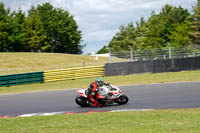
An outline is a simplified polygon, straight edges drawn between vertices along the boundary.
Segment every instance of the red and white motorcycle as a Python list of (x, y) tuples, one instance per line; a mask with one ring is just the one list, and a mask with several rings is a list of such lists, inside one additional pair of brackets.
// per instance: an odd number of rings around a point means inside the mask
[[(105, 96), (108, 98), (104, 99), (97, 99), (100, 104), (103, 105), (116, 103), (120, 105), (125, 104), (129, 101), (129, 99), (126, 95), (122, 94), (122, 92), (119, 87), (115, 86), (111, 84), (109, 84), (105, 86), (99, 88), (97, 93), (98, 93), (103, 96)], [(88, 90), (86, 89), (82, 89), (75, 91), (80, 94), (77, 97), (76, 95), (75, 101), (77, 104), (83, 107), (89, 107), (89, 101), (87, 96)]]

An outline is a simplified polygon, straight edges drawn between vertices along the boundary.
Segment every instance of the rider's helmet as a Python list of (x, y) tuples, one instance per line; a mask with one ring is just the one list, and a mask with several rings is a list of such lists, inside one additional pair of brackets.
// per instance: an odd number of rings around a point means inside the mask
[(104, 83), (103, 78), (100, 77), (95, 80), (96, 84), (100, 87), (102, 87)]

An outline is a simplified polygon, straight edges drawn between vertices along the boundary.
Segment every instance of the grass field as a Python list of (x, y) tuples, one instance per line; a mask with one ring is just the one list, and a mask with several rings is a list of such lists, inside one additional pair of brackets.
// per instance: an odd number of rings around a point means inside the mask
[(9, 74), (19, 73), (28, 72), (32, 72), (39, 71), (56, 69), (69, 68), (78, 67), (89, 66), (102, 65), (109, 62), (107, 57), (99, 57), (97, 62), (96, 60), (95, 62), (95, 57), (86, 55), (77, 55), (54, 53), (25, 53), (21, 52), (23, 53), (0, 53), (0, 75)]
[(0, 132), (3, 133), (95, 133), (154, 133), (199, 133), (200, 129), (200, 109), (172, 109), (168, 110), (163, 110), (145, 111), (123, 112), (108, 112), (104, 113), (84, 114), (63, 115), (47, 116), (38, 116), (26, 118), (12, 118), (0, 119)]
[[(196, 71), (186, 71), (178, 72), (162, 73), (152, 74), (148, 73), (142, 74), (138, 74), (123, 76), (114, 76), (104, 77), (105, 82), (109, 82), (114, 84), (117, 85), (127, 85), (144, 84), (159, 83), (178, 82), (183, 82), (200, 81), (200, 70)], [(67, 80), (63, 81), (51, 82), (34, 84), (20, 85), (8, 87), (0, 87), (0, 94), (14, 93), (31, 92), (40, 91), (59, 90), (65, 89), (80, 88), (84, 88), (88, 87), (89, 83), (95, 80), (95, 78), (87, 78), (87, 79)]]

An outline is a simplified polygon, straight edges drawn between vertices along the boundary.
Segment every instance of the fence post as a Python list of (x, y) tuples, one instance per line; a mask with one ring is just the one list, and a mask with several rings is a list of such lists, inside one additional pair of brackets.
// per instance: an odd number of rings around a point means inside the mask
[(95, 56), (95, 64), (97, 67), (98, 57), (98, 56)]
[(130, 53), (131, 61), (133, 61), (133, 50), (131, 46), (129, 44), (128, 46), (130, 50)]
[(171, 45), (168, 41), (169, 53), (169, 59), (171, 59), (172, 58), (171, 53)]
[(195, 53), (193, 51), (193, 57), (195, 57)]
[(166, 55), (163, 55), (163, 59), (166, 59)]

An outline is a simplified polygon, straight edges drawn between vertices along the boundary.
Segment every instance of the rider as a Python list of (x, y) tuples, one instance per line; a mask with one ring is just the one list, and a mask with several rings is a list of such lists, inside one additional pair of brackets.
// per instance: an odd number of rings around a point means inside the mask
[(91, 103), (90, 102), (90, 106), (95, 107), (101, 107), (102, 105), (98, 103), (97, 99), (104, 99), (107, 97), (99, 95), (98, 90), (98, 88), (103, 86), (104, 84), (106, 85), (108, 84), (104, 83), (103, 78), (100, 77), (98, 78), (93, 82), (89, 85), (88, 90), (88, 98)]

